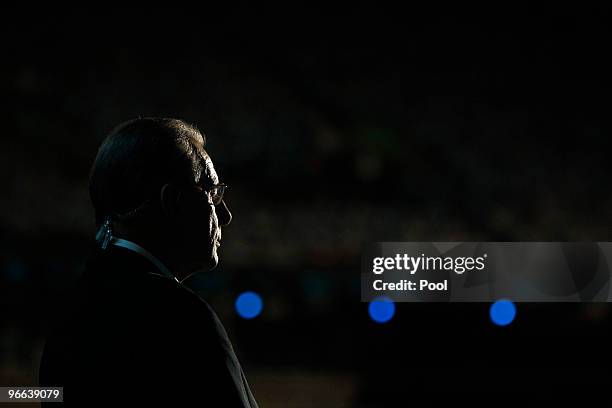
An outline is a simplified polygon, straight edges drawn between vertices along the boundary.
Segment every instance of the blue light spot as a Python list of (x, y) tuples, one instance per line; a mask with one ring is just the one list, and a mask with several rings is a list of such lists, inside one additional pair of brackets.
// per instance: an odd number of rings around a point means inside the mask
[(372, 300), (369, 305), (369, 313), (372, 320), (378, 323), (385, 323), (392, 319), (395, 313), (395, 305), (391, 299), (384, 297)]
[(502, 299), (495, 302), (491, 305), (490, 310), (490, 317), (493, 323), (499, 326), (505, 326), (510, 324), (515, 319), (516, 313), (516, 308), (513, 302), (509, 300)]
[(240, 294), (236, 300), (235, 305), (236, 310), (238, 314), (242, 317), (246, 319), (250, 319), (254, 318), (260, 314), (263, 308), (263, 304), (262, 300), (260, 296), (254, 292), (248, 291)]

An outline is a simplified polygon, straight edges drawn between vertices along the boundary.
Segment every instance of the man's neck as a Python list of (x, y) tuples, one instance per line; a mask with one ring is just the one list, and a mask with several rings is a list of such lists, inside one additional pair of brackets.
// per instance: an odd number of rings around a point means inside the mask
[(163, 250), (164, 245), (156, 245), (154, 241), (145, 239), (134, 234), (122, 233), (124, 234), (114, 234), (117, 241), (115, 245), (124, 247), (138, 253), (147, 258), (159, 268), (168, 273), (179, 281), (183, 280), (187, 275), (184, 270), (178, 262), (173, 261), (174, 257), (170, 256), (167, 252)]
[(116, 246), (124, 248), (136, 253), (145, 258), (153, 264), (157, 269), (160, 275), (173, 279), (178, 281), (177, 277), (170, 271), (167, 266), (156, 257), (144, 248), (132, 241), (125, 239), (115, 237), (111, 237), (110, 244)]

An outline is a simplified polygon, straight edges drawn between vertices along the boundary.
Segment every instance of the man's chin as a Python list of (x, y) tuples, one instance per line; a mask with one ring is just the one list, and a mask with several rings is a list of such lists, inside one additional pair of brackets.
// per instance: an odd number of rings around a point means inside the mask
[(219, 258), (216, 252), (216, 251), (212, 254), (211, 254), (209, 258), (200, 262), (198, 262), (194, 265), (196, 270), (199, 272), (203, 272), (210, 271), (216, 268), (219, 262)]
[(208, 271), (210, 271), (214, 269), (218, 266), (219, 262), (219, 258), (218, 258), (217, 254), (214, 254), (210, 260), (208, 264), (209, 266)]
[(196, 262), (192, 263), (188, 269), (189, 271), (187, 276), (180, 280), (185, 280), (201, 273), (211, 271), (217, 267), (218, 261), (217, 259), (212, 259), (205, 262)]

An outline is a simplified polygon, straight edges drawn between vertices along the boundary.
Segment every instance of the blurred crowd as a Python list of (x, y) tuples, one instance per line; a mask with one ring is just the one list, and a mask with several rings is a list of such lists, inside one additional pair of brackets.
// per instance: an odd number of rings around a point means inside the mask
[[(226, 200), (235, 218), (225, 230), (219, 270), (193, 278), (190, 284), (208, 298), (227, 324), (245, 363), (258, 373), (255, 388), (274, 406), (273, 392), (291, 393), (280, 379), (291, 378), (304, 389), (322, 387), (342, 401), (361, 387), (354, 360), (362, 343), (350, 341), (367, 323), (367, 313), (359, 301), (359, 267), (361, 244), (373, 241), (609, 240), (612, 199), (606, 180), (610, 171), (608, 98), (601, 89), (609, 80), (600, 37), (609, 30), (595, 14), (580, 18), (530, 19), (519, 26), (492, 18), (476, 21), (442, 13), (426, 20), (410, 15), (392, 18), (373, 13), (365, 26), (360, 21), (369, 10), (361, 6), (361, 12), (344, 16), (340, 27), (333, 15), (315, 26), (295, 27), (288, 17), (278, 30), (238, 13), (215, 18), (152, 11), (139, 15), (62, 15), (52, 19), (31, 16), (6, 22), (4, 29), (15, 40), (3, 46), (6, 58), (0, 76), (4, 117), (0, 150), (2, 197), (0, 201), (0, 295), (1, 302), (0, 384), (33, 384), (46, 328), (54, 318), (52, 304), (63, 288), (76, 277), (90, 247), (94, 226), (87, 190), (88, 171), (102, 138), (118, 123), (137, 116), (171, 116), (191, 122), (203, 132), (222, 181), (230, 185)], [(251, 322), (240, 321), (233, 310), (233, 298), (244, 289), (261, 292), (265, 307), (261, 317)], [(300, 336), (315, 333), (315, 340)]]

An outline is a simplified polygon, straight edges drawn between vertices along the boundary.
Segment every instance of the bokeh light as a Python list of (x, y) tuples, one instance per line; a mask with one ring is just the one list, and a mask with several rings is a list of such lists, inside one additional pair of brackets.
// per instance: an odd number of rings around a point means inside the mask
[(385, 323), (392, 319), (395, 313), (395, 306), (394, 302), (390, 299), (385, 297), (381, 297), (373, 300), (369, 305), (369, 313), (372, 320), (378, 323)]
[(509, 300), (503, 299), (495, 302), (491, 305), (490, 310), (490, 317), (493, 323), (499, 326), (506, 326), (512, 323), (516, 316), (516, 308), (513, 302)]
[(261, 312), (263, 308), (263, 302), (261, 298), (257, 293), (250, 291), (242, 293), (238, 296), (235, 303), (235, 307), (238, 314), (243, 318), (247, 319), (251, 319), (257, 317)]

